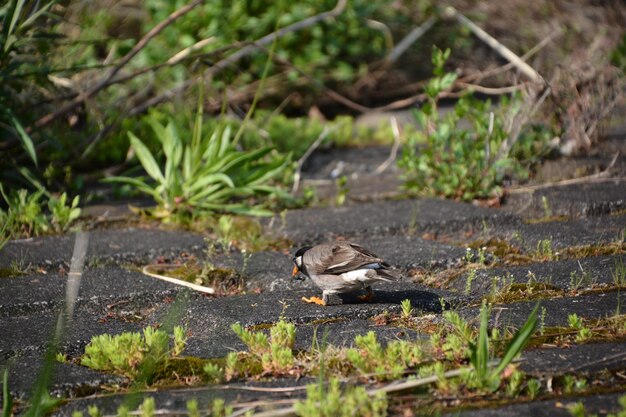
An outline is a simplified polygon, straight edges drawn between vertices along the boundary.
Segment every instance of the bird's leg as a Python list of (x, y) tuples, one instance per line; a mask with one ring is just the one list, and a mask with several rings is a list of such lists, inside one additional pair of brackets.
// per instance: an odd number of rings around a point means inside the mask
[(307, 303), (311, 303), (325, 306), (326, 304), (327, 306), (327, 296), (324, 292), (323, 295), (323, 299), (314, 296), (309, 298), (303, 297), (302, 296), (301, 300)]
[(365, 302), (369, 302), (373, 300), (373, 292), (371, 286), (365, 286), (364, 289), (366, 293), (367, 294), (358, 297), (360, 301)]

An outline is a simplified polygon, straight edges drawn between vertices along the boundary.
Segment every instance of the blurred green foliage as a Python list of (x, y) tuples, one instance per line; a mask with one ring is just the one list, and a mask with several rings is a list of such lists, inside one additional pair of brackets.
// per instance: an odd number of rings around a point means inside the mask
[(450, 54), (450, 50), (442, 51), (434, 47), (432, 58), (434, 66), (434, 77), (426, 84), (427, 101), (413, 113), (422, 129), (409, 136), (408, 142), (398, 163), (405, 171), (405, 188), (423, 195), (440, 196), (468, 201), (478, 198), (493, 198), (501, 195), (501, 187), (506, 178), (515, 177), (524, 179), (528, 177), (530, 163), (538, 160), (539, 156), (548, 149), (548, 141), (552, 137), (548, 129), (538, 126), (523, 126), (520, 138), (506, 155), (498, 156), (509, 135), (505, 126), (509, 117), (520, 110), (521, 98), (515, 95), (511, 98), (503, 97), (497, 105), (492, 105), (491, 100), (478, 100), (468, 93), (461, 97), (450, 111), (445, 111), (438, 106), (440, 94), (450, 89), (456, 78), (456, 74), (444, 71), (444, 65)]

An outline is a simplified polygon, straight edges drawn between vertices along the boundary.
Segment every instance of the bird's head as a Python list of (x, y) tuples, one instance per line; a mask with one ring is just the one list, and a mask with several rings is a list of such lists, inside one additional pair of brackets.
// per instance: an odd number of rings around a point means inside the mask
[(308, 246), (307, 247), (303, 247), (297, 250), (293, 258), (294, 266), (292, 273), (292, 278), (297, 279), (303, 280), (305, 278), (298, 278), (300, 272), (305, 275), (308, 275), (306, 268), (306, 266), (303, 261), (303, 254), (312, 248)]

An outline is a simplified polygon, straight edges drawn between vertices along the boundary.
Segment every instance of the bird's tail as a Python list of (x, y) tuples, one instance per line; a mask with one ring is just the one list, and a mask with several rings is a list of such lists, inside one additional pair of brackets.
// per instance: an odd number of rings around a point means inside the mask
[(377, 274), (382, 280), (389, 281), (395, 281), (399, 279), (401, 277), (396, 273), (398, 272), (383, 267), (383, 268), (378, 269), (376, 270)]

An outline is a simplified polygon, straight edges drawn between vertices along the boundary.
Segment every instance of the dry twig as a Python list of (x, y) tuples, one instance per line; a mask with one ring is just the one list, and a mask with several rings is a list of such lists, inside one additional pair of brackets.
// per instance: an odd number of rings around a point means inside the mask
[(626, 177), (621, 177), (607, 178), (610, 173), (610, 171), (616, 162), (620, 153), (617, 152), (606, 169), (599, 173), (581, 177), (559, 181), (535, 185), (531, 186), (527, 186), (511, 189), (507, 191), (510, 194), (518, 194), (547, 188), (571, 185), (575, 184), (608, 182), (615, 181), (617, 182), (626, 180)]
[(394, 143), (391, 150), (390, 155), (384, 162), (379, 165), (375, 171), (376, 174), (379, 174), (383, 172), (395, 161), (397, 154), (398, 149), (400, 145), (400, 139), (401, 139), (399, 126), (396, 118), (397, 117), (393, 116), (390, 118), (390, 122), (394, 136)]
[(116, 74), (133, 58), (143, 49), (144, 49), (151, 40), (176, 20), (189, 12), (205, 0), (196, 0), (171, 13), (168, 17), (153, 28), (121, 59), (119, 63), (112, 68), (110, 72), (101, 79), (92, 87), (81, 93), (71, 101), (57, 110), (42, 117), (35, 123), (35, 127), (40, 128), (45, 126), (60, 116), (75, 108), (107, 86)]

